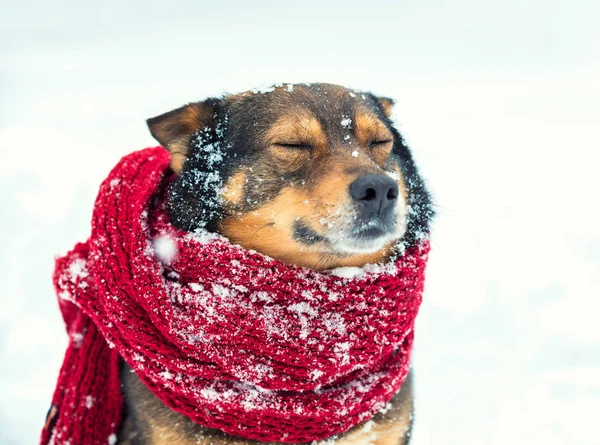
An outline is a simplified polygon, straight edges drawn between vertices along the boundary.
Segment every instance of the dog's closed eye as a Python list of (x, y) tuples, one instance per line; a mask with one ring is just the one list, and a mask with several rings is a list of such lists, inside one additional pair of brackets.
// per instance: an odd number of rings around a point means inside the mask
[(283, 143), (275, 143), (274, 145), (281, 148), (296, 150), (313, 150), (312, 146), (308, 144), (304, 143), (287, 143), (289, 142)]
[(371, 141), (369, 144), (369, 146), (373, 148), (376, 147), (381, 146), (392, 143), (393, 141), (390, 139), (386, 140), (379, 140)]

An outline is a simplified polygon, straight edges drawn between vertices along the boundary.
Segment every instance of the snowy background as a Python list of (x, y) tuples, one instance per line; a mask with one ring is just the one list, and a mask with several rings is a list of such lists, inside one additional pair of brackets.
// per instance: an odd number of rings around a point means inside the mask
[(67, 340), (51, 284), (52, 258), (87, 237), (93, 201), (100, 181), (123, 154), (154, 144), (143, 121), (189, 101), (278, 81), (326, 81), (397, 98), (396, 118), (440, 204), (424, 304), (418, 320), (415, 366), (417, 382), (417, 416), (413, 444), (600, 444), (597, 422), (600, 405), (600, 183), (600, 4), (596, 1), (415, 1), (321, 2), (241, 1), (230, 2), (170, 1), (85, 2), (77, 1), (1, 2), (0, 13), (0, 444), (35, 444), (51, 397)]

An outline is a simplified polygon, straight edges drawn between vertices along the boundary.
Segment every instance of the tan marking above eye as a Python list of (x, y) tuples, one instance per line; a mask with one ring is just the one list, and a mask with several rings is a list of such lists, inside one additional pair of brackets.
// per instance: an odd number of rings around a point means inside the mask
[(371, 141), (393, 141), (393, 135), (383, 122), (381, 122), (377, 116), (371, 113), (363, 111), (358, 111), (355, 117), (355, 130), (357, 138), (361, 144), (367, 147)]
[[(265, 136), (265, 144), (268, 146), (275, 145), (283, 149), (290, 149), (294, 146), (309, 147), (314, 150), (320, 150), (327, 146), (327, 138), (317, 118), (311, 113), (307, 111), (301, 110), (281, 117), (275, 122), (267, 132)], [(296, 148), (301, 149), (301, 147)]]
[(290, 171), (300, 168), (312, 159), (313, 152), (312, 148), (292, 148), (277, 144), (270, 144), (268, 150), (277, 160), (278, 165), (283, 169)]
[(380, 143), (370, 146), (371, 151), (373, 158), (377, 164), (381, 166), (385, 164), (391, 152), (393, 144), (391, 141), (384, 143)]
[(375, 115), (369, 112), (363, 111), (358, 111), (355, 117), (356, 136), (360, 144), (370, 150), (376, 163), (382, 166), (390, 155), (393, 144), (393, 135), (381, 120)]

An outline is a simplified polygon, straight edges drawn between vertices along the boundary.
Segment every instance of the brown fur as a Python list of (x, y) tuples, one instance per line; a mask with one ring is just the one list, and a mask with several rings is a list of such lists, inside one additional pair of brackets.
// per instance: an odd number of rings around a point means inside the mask
[(287, 116), (283, 116), (277, 120), (267, 133), (265, 139), (265, 145), (269, 146), (281, 144), (293, 144), (310, 146), (317, 150), (322, 151), (326, 148), (328, 141), (321, 125), (316, 117), (305, 110), (303, 110)]
[[(255, 175), (257, 171), (265, 172), (260, 163), (277, 163), (280, 167), (278, 175), (301, 167), (306, 164), (311, 166), (303, 177), (304, 183), (292, 182), (285, 184), (273, 200), (249, 212), (232, 212), (221, 221), (219, 228), (221, 233), (235, 243), (290, 263), (319, 270), (348, 266), (358, 266), (383, 260), (389, 252), (389, 248), (385, 248), (376, 253), (345, 256), (324, 251), (322, 246), (300, 246), (291, 236), (291, 232), (282, 228), (291, 226), (294, 220), (302, 218), (309, 228), (319, 235), (323, 230), (318, 221), (328, 217), (346, 203), (348, 185), (359, 176), (370, 173), (377, 174), (388, 160), (392, 147), (393, 136), (372, 109), (359, 105), (351, 115), (353, 139), (345, 140), (342, 135), (328, 134), (320, 122), (325, 118), (338, 124), (340, 115), (317, 117), (307, 109), (300, 107), (281, 117), (265, 132), (264, 144), (268, 149), (264, 156), (252, 168)], [(225, 186), (225, 191), (237, 189), (235, 203), (240, 201), (242, 192), (238, 179), (241, 173), (234, 174)], [(398, 168), (392, 168), (397, 172), (399, 188), (406, 199), (404, 179)], [(312, 150), (302, 149), (291, 150), (282, 146), (287, 144), (310, 147)], [(333, 88), (336, 96), (347, 95), (347, 90), (341, 88)], [(391, 109), (392, 103), (391, 99), (380, 99), (385, 106)], [(265, 176), (264, 181), (278, 181), (276, 176)], [(352, 156), (352, 151), (359, 152), (357, 157)], [(227, 191), (225, 196), (228, 200), (230, 195)]]
[(359, 112), (356, 116), (356, 136), (361, 146), (365, 147), (369, 147), (372, 154), (373, 159), (379, 166), (383, 166), (387, 160), (391, 152), (393, 143), (393, 136), (387, 128), (378, 118), (371, 113)]
[[(319, 237), (339, 229), (339, 216), (349, 204), (348, 188), (353, 181), (362, 175), (383, 174), (385, 169), (395, 173), (401, 195), (408, 199), (407, 186), (397, 159), (390, 157), (394, 137), (381, 118), (391, 114), (393, 100), (386, 98), (377, 98), (371, 102), (364, 96), (334, 85), (319, 84), (315, 87), (297, 86), (292, 94), (284, 86), (267, 95), (257, 95), (250, 92), (188, 105), (148, 121), (151, 132), (160, 143), (172, 152), (172, 169), (183, 176), (188, 166), (186, 161), (195, 132), (205, 127), (214, 129), (215, 104), (232, 110), (233, 115), (253, 122), (250, 133), (242, 135), (259, 148), (249, 164), (240, 161), (228, 173), (223, 188), (223, 215), (214, 228), (235, 243), (289, 263), (320, 270), (344, 266), (360, 266), (385, 260), (390, 255), (392, 242), (374, 253), (343, 254), (332, 250), (322, 241), (304, 244), (294, 238), (292, 227), (299, 220)], [(123, 391), (126, 401), (126, 415), (119, 442), (125, 445), (201, 444), (206, 445), (251, 445), (259, 442), (231, 437), (219, 431), (205, 428), (168, 408), (153, 395), (125, 363), (122, 372)], [(412, 419), (412, 379), (409, 373), (407, 380), (386, 409), (367, 422), (342, 435), (335, 441), (335, 445), (402, 445), (408, 443)], [(340, 124), (342, 117), (351, 118), (351, 125), (342, 130)], [(234, 129), (241, 124), (234, 119), (230, 124)]]
[(310, 198), (291, 188), (283, 190), (275, 200), (263, 206), (259, 209), (235, 218), (228, 218), (222, 222), (220, 232), (234, 243), (260, 252), (288, 263), (319, 270), (348, 266), (360, 266), (381, 262), (389, 253), (389, 249), (383, 249), (377, 252), (368, 254), (356, 254), (344, 257), (324, 253), (316, 247), (308, 246), (299, 246), (290, 236), (288, 231), (281, 230), (281, 226), (291, 226), (297, 217), (304, 215), (318, 215), (325, 214), (329, 205), (326, 196), (329, 192), (335, 201), (335, 192), (346, 189), (336, 184), (342, 181), (334, 175), (330, 183), (321, 187), (319, 198)]

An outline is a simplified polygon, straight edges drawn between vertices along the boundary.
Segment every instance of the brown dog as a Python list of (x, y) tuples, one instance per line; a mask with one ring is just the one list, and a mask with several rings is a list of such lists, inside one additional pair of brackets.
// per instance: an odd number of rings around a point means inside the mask
[[(429, 194), (415, 166), (408, 148), (389, 118), (393, 101), (329, 84), (289, 84), (190, 104), (147, 121), (151, 134), (172, 153), (172, 168), (178, 175), (171, 189), (169, 207), (171, 221), (178, 228), (191, 231), (202, 228), (220, 233), (235, 243), (292, 264), (322, 270), (345, 266), (357, 266), (384, 261), (399, 238), (409, 245), (427, 234), (433, 213)], [(168, 408), (151, 393), (128, 366), (124, 364), (122, 377), (126, 406), (126, 415), (120, 437), (121, 444), (167, 444), (238, 445), (259, 443), (229, 436), (219, 431), (205, 428)], [(338, 437), (321, 442), (342, 445), (364, 444), (395, 445), (408, 443), (412, 419), (412, 379), (410, 375), (387, 407), (369, 421)]]

